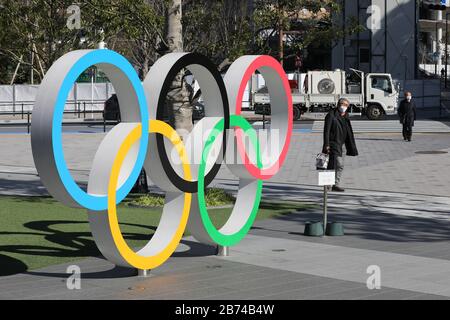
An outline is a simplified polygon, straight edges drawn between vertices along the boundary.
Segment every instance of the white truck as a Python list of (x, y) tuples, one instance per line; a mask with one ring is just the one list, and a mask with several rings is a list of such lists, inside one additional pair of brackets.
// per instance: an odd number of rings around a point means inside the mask
[[(394, 83), (390, 74), (372, 73), (365, 74), (361, 71), (352, 69), (350, 75), (340, 69), (333, 71), (310, 71), (307, 73), (297, 73), (290, 76), (293, 80), (289, 80), (293, 97), (294, 115), (294, 120), (299, 120), (302, 114), (307, 113), (327, 113), (330, 109), (335, 107), (339, 98), (347, 98), (350, 102), (350, 114), (366, 115), (371, 120), (381, 119), (386, 114), (394, 114), (397, 109), (400, 87)], [(252, 94), (252, 103), (255, 114), (270, 115), (270, 96), (267, 87), (264, 86)]]

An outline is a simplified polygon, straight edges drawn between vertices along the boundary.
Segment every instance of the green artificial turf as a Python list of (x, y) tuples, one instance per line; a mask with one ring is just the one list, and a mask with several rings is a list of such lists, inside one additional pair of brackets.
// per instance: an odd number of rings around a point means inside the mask
[[(12, 197), (0, 196), (0, 276), (7, 275), (61, 263), (78, 260), (87, 257), (100, 255), (90, 231), (87, 210), (66, 207), (52, 198), (42, 197)], [(139, 247), (144, 245), (150, 238), (159, 223), (161, 208), (138, 208), (127, 205), (131, 200), (117, 206), (121, 230), (128, 244), (132, 247)], [(257, 219), (265, 219), (284, 215), (301, 210), (311, 206), (299, 203), (262, 203), (258, 214)], [(219, 227), (223, 225), (231, 212), (231, 208), (209, 209), (210, 216), (215, 225)], [(189, 234), (186, 230), (185, 235)]]

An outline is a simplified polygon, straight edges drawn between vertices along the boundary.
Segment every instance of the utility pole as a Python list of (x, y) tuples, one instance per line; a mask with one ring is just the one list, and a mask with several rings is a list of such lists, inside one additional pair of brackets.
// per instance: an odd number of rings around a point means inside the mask
[(435, 28), (435, 38), (436, 46), (436, 50), (437, 51), (433, 52), (433, 57), (435, 64), (435, 75), (437, 75), (437, 58), (435, 56), (435, 52), (439, 51), (438, 50), (439, 43), (438, 34), (438, 21), (436, 21)]
[(446, 13), (445, 18), (446, 16), (446, 26), (445, 39), (446, 37), (445, 46), (445, 88), (447, 88), (448, 80), (448, 15), (450, 14)]
[(279, 19), (278, 23), (279, 23), (278, 29), (279, 35), (279, 57), (280, 63), (283, 67), (284, 53), (284, 44), (283, 40), (284, 35), (283, 30), (283, 16), (282, 14), (284, 13), (281, 6), (282, 6), (278, 0), (278, 11)]
[(255, 41), (255, 34), (254, 15), (254, 0), (248, 0), (247, 3), (247, 15), (249, 18), (250, 23), (250, 27), (252, 34), (252, 49), (254, 49)]
[(35, 51), (31, 50), (31, 60), (30, 71), (31, 85), (34, 85), (34, 52)]
[(283, 67), (284, 53), (284, 44), (283, 40), (284, 34), (282, 28), (282, 26), (280, 26), (279, 31), (279, 57), (280, 63)]

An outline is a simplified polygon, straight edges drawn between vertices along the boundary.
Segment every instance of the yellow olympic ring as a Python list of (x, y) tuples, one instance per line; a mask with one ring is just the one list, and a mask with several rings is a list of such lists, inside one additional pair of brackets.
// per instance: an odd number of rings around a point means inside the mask
[[(141, 136), (141, 124), (138, 124), (124, 140), (114, 161), (112, 168), (108, 186), (108, 218), (112, 236), (118, 250), (124, 259), (131, 265), (139, 269), (147, 270), (156, 268), (165, 262), (175, 250), (179, 243), (182, 237), (186, 227), (189, 215), (192, 197), (192, 193), (184, 193), (184, 205), (179, 225), (173, 237), (168, 245), (160, 252), (152, 256), (142, 256), (133, 251), (128, 245), (122, 235), (119, 225), (116, 207), (116, 188), (121, 167), (128, 152), (132, 146)], [(149, 120), (149, 133), (157, 133), (161, 134), (170, 140), (174, 145), (182, 162), (184, 173), (184, 178), (188, 180), (192, 180), (191, 173), (186, 151), (183, 143), (180, 137), (174, 129), (169, 125), (162, 121), (156, 120)]]

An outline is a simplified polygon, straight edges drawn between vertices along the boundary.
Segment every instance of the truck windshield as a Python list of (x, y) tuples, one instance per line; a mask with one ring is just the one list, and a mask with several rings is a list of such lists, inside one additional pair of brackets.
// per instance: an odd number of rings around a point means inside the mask
[(392, 93), (392, 85), (389, 77), (385, 76), (371, 76), (371, 84), (372, 88), (382, 90), (388, 93)]

